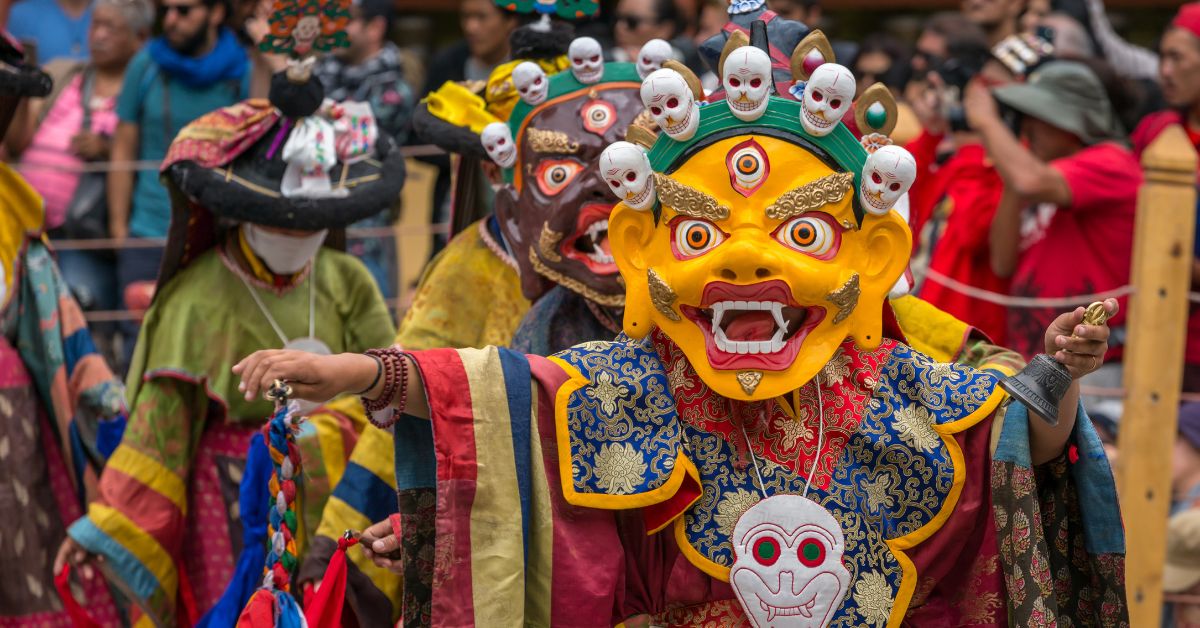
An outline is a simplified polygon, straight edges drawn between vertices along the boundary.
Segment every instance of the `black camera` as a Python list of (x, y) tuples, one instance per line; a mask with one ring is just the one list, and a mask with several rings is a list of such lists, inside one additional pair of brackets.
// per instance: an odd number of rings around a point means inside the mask
[(952, 131), (969, 131), (962, 105), (962, 96), (968, 83), (979, 74), (988, 60), (996, 60), (1006, 67), (1015, 78), (1020, 79), (1051, 58), (1054, 49), (1048, 41), (1054, 35), (1050, 29), (1039, 27), (1037, 35), (1014, 35), (1006, 38), (990, 49), (980, 42), (970, 41), (948, 42), (948, 58), (932, 66), (944, 85), (942, 96), (943, 112)]

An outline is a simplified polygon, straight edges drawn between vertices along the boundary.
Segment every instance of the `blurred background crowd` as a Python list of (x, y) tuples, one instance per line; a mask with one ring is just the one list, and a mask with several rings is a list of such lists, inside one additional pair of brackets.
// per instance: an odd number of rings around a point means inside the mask
[[(996, 342), (1030, 356), (1042, 346), (1041, 331), (1064, 305), (1128, 295), (1138, 192), (1144, 181), (1140, 157), (1167, 127), (1180, 123), (1194, 146), (1200, 147), (1200, 5), (1159, 0), (1042, 0), (767, 0), (775, 13), (826, 31), (840, 61), (855, 72), (861, 89), (878, 81), (890, 88), (900, 103), (900, 122), (892, 138), (913, 152), (920, 171), (908, 203), (915, 250), (906, 289), (980, 328)], [(148, 303), (170, 219), (170, 201), (156, 168), (179, 128), (208, 111), (266, 92), (270, 75), (283, 63), (256, 50), (267, 31), (270, 0), (0, 0), (0, 20), (56, 81), (49, 97), (22, 105), (0, 149), (45, 199), (47, 225), (64, 273), (114, 365), (126, 365), (139, 311)], [(510, 59), (508, 35), (526, 19), (485, 0), (353, 0), (349, 47), (319, 62), (316, 71), (331, 98), (370, 101), (382, 128), (408, 147), (410, 174), (402, 203), (391, 213), (354, 226), (349, 247), (368, 264), (385, 296), (401, 311), (424, 262), (440, 248), (450, 216), (451, 159), (410, 134), (410, 114), (416, 102), (446, 81), (485, 81), (494, 67)], [(1200, 509), (1200, 433), (1200, 306), (1193, 298), (1186, 335), (1184, 398), (1176, 449), (1167, 587), (1178, 625), (1200, 624)], [(599, 39), (609, 60), (635, 61), (643, 44), (655, 38), (670, 42), (675, 57), (695, 71), (708, 90), (720, 83), (698, 54), (700, 44), (727, 24), (727, 0), (604, 0), (597, 18), (577, 24), (577, 33)], [(1107, 364), (1087, 381), (1093, 419), (1114, 455), (1121, 412), (1123, 317), (1117, 317)]]

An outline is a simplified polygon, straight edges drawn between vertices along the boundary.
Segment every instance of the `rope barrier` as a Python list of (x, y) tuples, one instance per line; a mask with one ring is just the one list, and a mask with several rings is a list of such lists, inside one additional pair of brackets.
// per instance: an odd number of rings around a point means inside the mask
[[(160, 168), (161, 160), (139, 160), (126, 162), (101, 161), (85, 162), (76, 166), (30, 162), (22, 162), (11, 165), (17, 172), (49, 171), (82, 174), (104, 172), (152, 171), (157, 172)], [(446, 152), (434, 145), (400, 146), (399, 151), (405, 158), (434, 156)]]
[(1071, 296), (1042, 298), (1011, 296), (979, 288), (960, 282), (933, 269), (927, 269), (924, 277), (961, 294), (980, 300), (999, 305), (1018, 308), (1063, 308), (1084, 305), (1110, 298), (1117, 298), (1133, 294), (1134, 286), (1128, 285), (1098, 293)]
[[(122, 239), (104, 238), (95, 239), (52, 239), (51, 244), (56, 251), (75, 250), (112, 250), (142, 248), (159, 248), (165, 246), (165, 238), (126, 238)], [(379, 239), (383, 238), (449, 234), (449, 223), (439, 223), (414, 227), (405, 226), (398, 229), (391, 227), (352, 228), (346, 230), (346, 239), (351, 240)]]
[[(1018, 297), (978, 288), (958, 281), (929, 267), (923, 277), (961, 294), (983, 301), (1007, 307), (1020, 308), (1039, 308), (1046, 307), (1061, 308), (1084, 305), (1110, 298), (1117, 298), (1134, 294), (1135, 290), (1132, 285), (1127, 285), (1104, 292), (1073, 296), (1044, 298)], [(1190, 303), (1200, 303), (1200, 292), (1192, 291), (1187, 294)]]
[[(1121, 399), (1125, 398), (1127, 392), (1125, 388), (1102, 387), (1080, 384), (1080, 394), (1097, 397), (1112, 398)], [(1200, 402), (1200, 393), (1192, 392), (1182, 392), (1179, 399), (1183, 402)]]

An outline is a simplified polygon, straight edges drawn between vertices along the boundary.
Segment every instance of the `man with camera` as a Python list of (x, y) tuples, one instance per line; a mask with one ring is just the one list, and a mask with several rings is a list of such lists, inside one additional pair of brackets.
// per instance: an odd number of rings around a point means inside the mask
[[(1129, 279), (1136, 197), (1143, 176), (1138, 162), (1124, 142), (1125, 135), (1103, 83), (1088, 66), (1075, 61), (1051, 60), (1033, 69), (1024, 81), (993, 87), (978, 79), (968, 83), (963, 102), (967, 123), (980, 137), (1003, 182), (1003, 193), (990, 230), (991, 265), (998, 276), (1011, 277), (1011, 294), (1024, 297), (1077, 297), (1084, 303), (1093, 295), (1126, 285)], [(1053, 319), (1053, 308), (1011, 308), (1008, 317), (1007, 345), (1029, 357), (1043, 349), (1026, 341), (1031, 331)], [(1114, 321), (1108, 364), (1092, 376), (1096, 385), (1120, 385), (1120, 357), (1124, 334), (1120, 314)], [(1010, 112), (1016, 124), (1010, 124), (1000, 107)]]
[(931, 249), (929, 268), (938, 274), (928, 278), (920, 288), (920, 297), (984, 331), (996, 344), (1005, 345), (1007, 311), (1004, 307), (969, 296), (936, 280), (942, 275), (961, 283), (1001, 294), (1008, 292), (1008, 279), (996, 275), (991, 269), (988, 233), (1004, 186), (993, 164), (988, 159), (979, 136), (967, 126), (960, 95), (968, 82), (983, 71), (990, 54), (985, 35), (967, 22), (959, 28), (938, 33), (938, 22), (948, 18), (934, 17), (921, 40), (926, 44), (940, 34), (943, 43), (940, 50), (922, 51), (922, 62), (931, 70), (910, 85), (909, 102), (925, 130), (906, 146), (918, 163), (918, 180), (910, 192), (914, 236), (922, 241), (919, 247)]

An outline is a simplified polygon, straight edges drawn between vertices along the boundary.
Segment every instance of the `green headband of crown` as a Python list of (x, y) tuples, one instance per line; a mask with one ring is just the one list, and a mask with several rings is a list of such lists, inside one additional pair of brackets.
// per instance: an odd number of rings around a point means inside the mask
[[(570, 98), (594, 89), (609, 89), (627, 86), (631, 89), (638, 89), (641, 81), (634, 64), (626, 62), (609, 62), (604, 64), (603, 77), (598, 81), (590, 84), (579, 81), (570, 70), (563, 70), (547, 77), (548, 85), (546, 97), (537, 104), (531, 104), (521, 99), (513, 108), (507, 122), (508, 126), (517, 146), (521, 147), (521, 135), (529, 120), (533, 115), (560, 100)], [(505, 181), (512, 184), (514, 176), (514, 167), (503, 168)], [(518, 162), (524, 158), (519, 155)]]
[[(759, 134), (772, 136), (805, 146), (831, 168), (855, 174), (854, 190), (858, 190), (861, 183), (862, 173), (868, 154), (861, 141), (841, 122), (827, 135), (820, 137), (807, 133), (798, 122), (802, 107), (800, 102), (772, 96), (763, 115), (753, 122), (745, 122), (734, 116), (726, 100), (704, 104), (700, 108), (700, 121), (694, 136), (684, 141), (675, 140), (664, 133), (658, 134), (657, 139), (647, 153), (651, 169), (668, 175), (706, 146), (735, 135)], [(861, 224), (864, 212), (856, 192), (854, 206), (856, 221)]]

